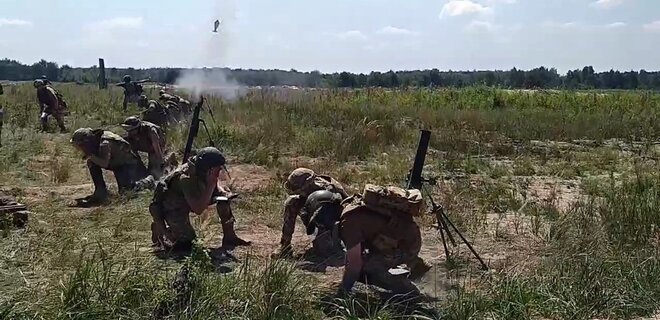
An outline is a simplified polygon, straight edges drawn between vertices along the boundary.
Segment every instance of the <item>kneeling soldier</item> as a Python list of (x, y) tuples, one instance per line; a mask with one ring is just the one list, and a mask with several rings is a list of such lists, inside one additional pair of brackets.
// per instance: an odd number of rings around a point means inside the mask
[(159, 126), (147, 121), (142, 121), (138, 118), (133, 116), (128, 118), (120, 125), (126, 130), (127, 134), (126, 139), (130, 144), (135, 153), (144, 152), (148, 154), (148, 172), (156, 179), (160, 179), (163, 173), (165, 162), (165, 154), (166, 144), (164, 131)]
[(153, 219), (152, 226), (152, 241), (164, 249), (188, 250), (197, 236), (190, 222), (189, 212), (193, 212), (200, 216), (211, 203), (215, 202), (223, 231), (222, 247), (229, 247), (243, 245), (250, 245), (250, 241), (244, 241), (237, 236), (234, 229), (234, 219), (228, 199), (232, 198), (232, 194), (216, 185), (221, 174), (226, 174), (225, 159), (218, 149), (211, 147), (207, 147), (202, 149), (186, 163), (162, 178), (157, 184), (153, 199), (149, 209)]
[(289, 256), (292, 254), (291, 247), (291, 242), (294, 231), (295, 231), (296, 217), (300, 215), (309, 195), (314, 192), (320, 190), (326, 190), (339, 195), (344, 199), (347, 195), (341, 184), (330, 176), (322, 175), (317, 175), (313, 170), (306, 168), (297, 168), (291, 172), (283, 186), (290, 195), (284, 203), (283, 216), (283, 224), (279, 250), (273, 254), (273, 257)]
[[(397, 294), (420, 294), (419, 290), (411, 280), (422, 275), (430, 269), (418, 255), (421, 248), (421, 234), (418, 226), (413, 219), (412, 215), (403, 212), (386, 215), (365, 205), (358, 197), (354, 196), (345, 200), (340, 207), (332, 206), (328, 207), (343, 211), (321, 210), (312, 219), (311, 224), (324, 225), (325, 230), (335, 228), (334, 234), (338, 236), (346, 249), (344, 273), (339, 291), (342, 295), (350, 292), (357, 281), (383, 288)], [(404, 264), (408, 266), (409, 270), (398, 269), (402, 274), (389, 271)], [(334, 224), (335, 219), (339, 220)]]
[(83, 204), (95, 204), (105, 201), (108, 196), (108, 190), (103, 177), (102, 169), (110, 170), (114, 174), (120, 194), (124, 194), (128, 191), (137, 191), (152, 188), (154, 184), (153, 177), (149, 176), (147, 171), (138, 155), (132, 151), (130, 144), (118, 135), (102, 129), (80, 128), (74, 132), (71, 141), (74, 146), (83, 153), (95, 188), (94, 193), (82, 199)]

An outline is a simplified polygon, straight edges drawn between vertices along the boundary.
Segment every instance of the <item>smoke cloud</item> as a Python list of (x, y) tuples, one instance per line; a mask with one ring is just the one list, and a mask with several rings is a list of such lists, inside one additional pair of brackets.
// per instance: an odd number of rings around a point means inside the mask
[[(209, 95), (219, 97), (230, 101), (238, 98), (245, 94), (246, 88), (228, 77), (228, 70), (223, 68), (226, 64), (227, 57), (234, 34), (232, 27), (236, 25), (236, 2), (229, 0), (215, 0), (213, 11), (201, 33), (201, 38), (189, 48), (190, 52), (197, 55), (198, 64), (191, 69), (183, 70), (175, 83), (177, 87), (186, 91), (195, 98), (201, 95)], [(216, 18), (221, 22), (217, 32), (212, 32)]]

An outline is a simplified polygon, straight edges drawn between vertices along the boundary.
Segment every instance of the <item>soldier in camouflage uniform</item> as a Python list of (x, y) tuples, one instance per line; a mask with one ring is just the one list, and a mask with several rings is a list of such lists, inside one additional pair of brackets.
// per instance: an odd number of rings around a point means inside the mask
[(143, 92), (141, 84), (151, 81), (147, 79), (138, 81), (132, 81), (131, 75), (125, 75), (123, 78), (123, 82), (115, 84), (118, 86), (124, 88), (123, 110), (126, 110), (129, 103), (138, 103), (138, 101)]
[(177, 95), (168, 94), (164, 90), (160, 90), (159, 93), (159, 100), (164, 103), (171, 102), (175, 104), (176, 104), (183, 114), (189, 114), (191, 111), (191, 103), (187, 100)]
[(48, 116), (52, 115), (56, 120), (61, 132), (66, 132), (66, 128), (64, 124), (63, 116), (64, 112), (64, 107), (60, 99), (58, 99), (56, 91), (39, 79), (34, 81), (34, 86), (37, 90), (37, 96), (40, 107), (40, 113), (41, 111), (40, 119), (42, 131), (46, 131), (48, 122)]
[(145, 109), (141, 112), (143, 121), (147, 121), (156, 125), (162, 128), (166, 128), (170, 124), (176, 122), (171, 119), (168, 109), (157, 101), (153, 100), (149, 100)]
[(186, 163), (171, 172), (158, 182), (149, 209), (153, 219), (152, 228), (152, 240), (154, 244), (166, 250), (188, 250), (197, 236), (189, 220), (189, 213), (202, 214), (209, 205), (215, 202), (223, 231), (223, 247), (241, 246), (252, 244), (241, 239), (236, 234), (234, 228), (234, 217), (228, 200), (233, 197), (231, 192), (218, 186), (218, 179), (226, 174), (225, 159), (218, 149), (211, 147), (202, 149)]
[(285, 188), (290, 195), (284, 204), (282, 233), (280, 243), (280, 248), (274, 253), (273, 257), (287, 256), (291, 256), (291, 242), (293, 234), (295, 230), (296, 218), (301, 212), (309, 195), (315, 191), (322, 190), (326, 190), (339, 195), (344, 199), (348, 196), (343, 187), (339, 182), (327, 175), (317, 175), (313, 170), (306, 168), (297, 168), (288, 176), (287, 180), (284, 184)]
[[(355, 282), (359, 281), (368, 284), (377, 286), (397, 294), (408, 294), (419, 295), (420, 291), (412, 281), (424, 275), (431, 268), (419, 256), (422, 242), (420, 229), (410, 214), (403, 212), (388, 216), (371, 209), (362, 203), (357, 195), (343, 201), (341, 207), (326, 201), (315, 207), (317, 213), (312, 218), (309, 224), (314, 225), (321, 229), (332, 230), (333, 236), (338, 237), (346, 249), (344, 273), (338, 293), (343, 295), (351, 292)], [(408, 269), (398, 268), (404, 263)]]
[(124, 140), (128, 141), (135, 153), (144, 152), (148, 154), (148, 169), (151, 175), (156, 179), (160, 179), (163, 173), (165, 162), (166, 146), (165, 133), (159, 126), (147, 121), (142, 121), (136, 117), (131, 116), (127, 118), (121, 125), (126, 130), (127, 134)]
[(84, 155), (95, 189), (93, 194), (80, 200), (78, 205), (92, 205), (104, 202), (108, 196), (108, 190), (103, 175), (102, 169), (112, 171), (116, 180), (120, 194), (124, 194), (129, 191), (136, 191), (153, 188), (155, 183), (153, 177), (149, 176), (147, 170), (139, 157), (131, 148), (130, 144), (121, 137), (111, 132), (102, 129), (80, 128), (73, 133), (71, 143)]

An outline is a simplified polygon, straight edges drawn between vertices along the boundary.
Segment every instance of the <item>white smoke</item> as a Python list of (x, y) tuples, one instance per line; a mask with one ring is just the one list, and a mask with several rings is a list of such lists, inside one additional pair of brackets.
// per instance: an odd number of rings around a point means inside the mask
[[(245, 94), (246, 88), (228, 77), (228, 69), (223, 68), (226, 64), (228, 54), (234, 33), (233, 27), (236, 23), (236, 5), (235, 0), (215, 0), (213, 12), (201, 31), (201, 38), (189, 48), (189, 52), (197, 55), (198, 64), (191, 69), (183, 70), (175, 82), (177, 87), (186, 91), (196, 99), (201, 95), (217, 96), (230, 101), (238, 98)], [(217, 32), (212, 32), (216, 18), (221, 22)]]

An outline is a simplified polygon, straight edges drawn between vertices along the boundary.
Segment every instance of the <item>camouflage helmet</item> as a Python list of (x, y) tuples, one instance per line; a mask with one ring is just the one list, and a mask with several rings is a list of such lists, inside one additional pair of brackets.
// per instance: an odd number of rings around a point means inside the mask
[(130, 75), (126, 75), (123, 77), (123, 81), (126, 83), (130, 82), (132, 79)]
[(226, 160), (222, 153), (218, 149), (214, 147), (206, 147), (197, 151), (196, 154), (189, 161), (193, 163), (200, 174), (204, 174), (210, 169), (216, 167), (221, 167), (226, 170), (225, 164)]
[(328, 230), (335, 222), (339, 220), (341, 212), (341, 208), (340, 204), (342, 200), (342, 195), (326, 190), (319, 190), (312, 193), (308, 196), (301, 213), (301, 218), (306, 226), (307, 232), (308, 235), (313, 233), (315, 228), (320, 227)]
[(39, 78), (43, 80), (48, 80), (47, 76), (45, 75), (43, 75)]
[(44, 85), (45, 85), (44, 81), (40, 79), (35, 79), (37, 80), (34, 80), (33, 84), (35, 88), (38, 88)]
[(126, 118), (124, 122), (121, 124), (122, 128), (126, 130), (127, 131), (131, 131), (138, 128), (141, 124), (141, 120), (138, 118), (134, 116), (129, 116), (131, 117)]
[(285, 189), (291, 193), (296, 194), (300, 192), (300, 190), (304, 188), (308, 182), (313, 180), (315, 177), (315, 172), (310, 169), (301, 167), (294, 170), (291, 173), (284, 184)]
[(75, 130), (70, 141), (71, 143), (76, 144), (81, 144), (85, 143), (88, 139), (95, 135), (93, 129), (89, 128), (80, 128), (76, 130)]

